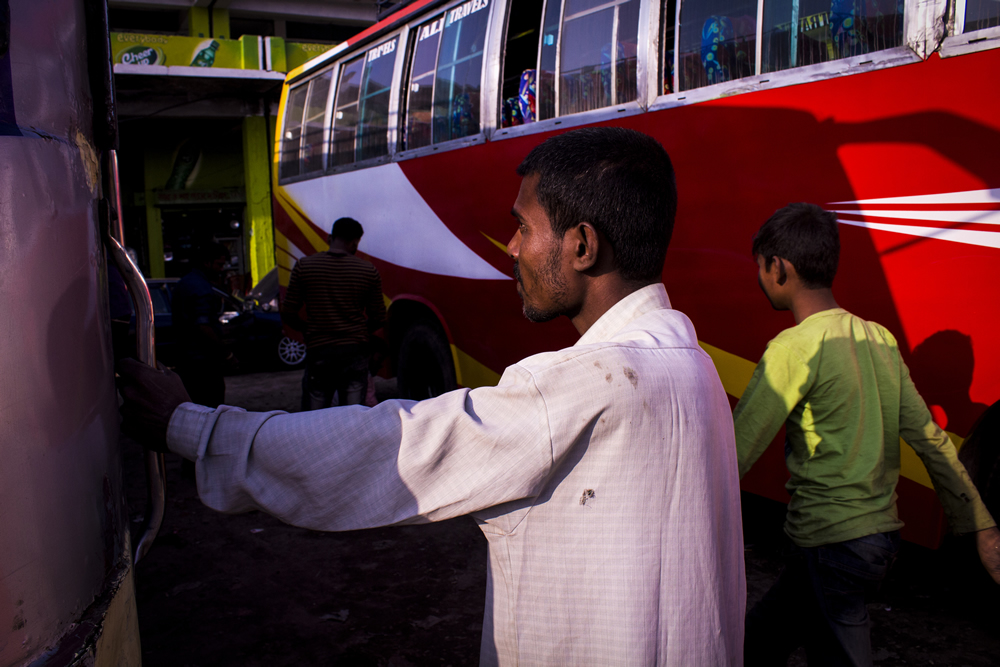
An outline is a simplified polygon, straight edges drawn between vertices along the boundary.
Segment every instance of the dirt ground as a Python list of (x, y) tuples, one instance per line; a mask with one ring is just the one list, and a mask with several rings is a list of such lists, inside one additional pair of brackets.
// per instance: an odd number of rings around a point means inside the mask
[[(168, 456), (167, 510), (160, 536), (135, 571), (143, 660), (147, 667), (324, 665), (369, 666), (476, 665), (478, 658), (485, 589), (486, 542), (472, 518), (464, 517), (436, 524), (336, 533), (322, 533), (288, 526), (260, 512), (228, 516), (210, 511), (199, 502), (193, 478), (176, 457)], [(1000, 590), (980, 571), (968, 541), (953, 539), (937, 552), (907, 544), (877, 601), (869, 606), (876, 665), (1000, 666)], [(744, 520), (749, 606), (759, 599), (777, 576), (783, 544), (781, 505), (744, 494)], [(227, 402), (252, 410), (298, 410), (301, 371), (227, 377)], [(141, 447), (126, 439), (124, 444), (131, 519), (136, 530), (141, 522), (145, 497)], [(802, 651), (788, 664), (806, 665)]]

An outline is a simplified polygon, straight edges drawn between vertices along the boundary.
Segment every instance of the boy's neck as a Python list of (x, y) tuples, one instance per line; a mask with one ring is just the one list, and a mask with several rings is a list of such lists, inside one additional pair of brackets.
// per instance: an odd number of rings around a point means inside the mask
[(797, 324), (814, 314), (839, 307), (834, 298), (830, 288), (820, 288), (818, 289), (801, 289), (792, 298), (790, 308)]

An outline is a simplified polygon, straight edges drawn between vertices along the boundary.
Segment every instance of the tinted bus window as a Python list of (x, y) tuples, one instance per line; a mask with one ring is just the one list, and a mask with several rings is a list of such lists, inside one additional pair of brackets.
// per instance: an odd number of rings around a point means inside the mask
[[(903, 45), (903, 0), (761, 0), (763, 9), (760, 74), (825, 62)], [(757, 73), (757, 2), (753, 0), (689, 0), (681, 4), (679, 27), (677, 74), (673, 72), (674, 60), (671, 22), (676, 0), (668, 0), (664, 5), (664, 92), (671, 92), (675, 76), (682, 91), (746, 77)]]
[(764, 0), (762, 43), (762, 73), (822, 62), (894, 47), (903, 43), (903, 2), (898, 0)]
[(331, 166), (343, 165), (388, 154), (388, 114), (391, 84), (395, 61), (395, 50), (397, 39), (393, 39), (368, 50), (365, 54), (345, 63), (342, 68), (337, 90), (333, 118), (333, 135), (331, 153)]
[(488, 19), (488, 0), (472, 0), (455, 7), (416, 28), (414, 32), (416, 41), (411, 69), (405, 141), (405, 148), (410, 149), (476, 134), (480, 131), (480, 102), (482, 65)]
[(676, 0), (667, 0), (664, 5), (662, 15), (663, 28), (662, 32), (663, 38), (664, 57), (662, 70), (664, 83), (662, 93), (667, 94), (675, 92), (674, 87), (675, 64), (676, 18), (677, 4)]
[(966, 7), (963, 33), (993, 27), (1000, 26), (1000, 2), (993, 0), (966, 0)]
[(325, 118), (333, 72), (327, 71), (310, 82), (310, 89), (303, 127), (302, 156), (302, 173), (310, 173), (323, 170), (323, 135), (326, 125)]
[(284, 129), (282, 136), (279, 172), (280, 177), (287, 177), (299, 175), (300, 159), (300, 141), (303, 115), (308, 87), (306, 83), (290, 90), (284, 120)]
[(756, 50), (756, 23), (757, 3), (753, 0), (690, 0), (681, 4), (678, 51), (679, 87), (680, 91), (742, 78), (755, 74)]
[[(639, 0), (546, 0), (544, 10), (531, 0), (514, 1), (511, 8), (503, 86), (502, 126), (507, 127), (634, 101), (637, 96), (637, 68)], [(517, 72), (518, 65), (524, 62), (524, 49), (535, 44), (538, 51), (537, 67)], [(520, 27), (531, 14), (541, 19), (541, 37), (533, 30), (512, 32), (513, 25)], [(518, 86), (515, 96), (515, 81)]]
[(604, 0), (566, 0), (563, 10), (562, 33), (559, 42), (559, 74), (556, 102), (559, 115), (581, 112), (631, 101), (636, 98), (636, 65), (639, 0), (609, 3)]

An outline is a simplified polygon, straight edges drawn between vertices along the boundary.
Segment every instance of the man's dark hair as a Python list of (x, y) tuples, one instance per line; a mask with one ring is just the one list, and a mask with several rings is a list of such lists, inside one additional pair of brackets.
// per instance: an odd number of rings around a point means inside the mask
[(615, 127), (595, 127), (575, 130), (549, 139), (532, 150), (516, 170), (519, 176), (540, 175), (535, 194), (549, 218), (554, 232), (560, 237), (580, 222), (589, 222), (606, 237), (614, 253), (616, 266), (624, 280), (650, 282), (660, 280), (678, 202), (673, 168), (667, 153), (655, 139), (636, 131)]
[(363, 234), (363, 227), (357, 220), (347, 217), (343, 217), (336, 220), (334, 223), (329, 236), (330, 241), (337, 239), (349, 242), (362, 238)]
[(792, 203), (776, 212), (763, 224), (754, 237), (752, 251), (754, 256), (763, 256), (765, 264), (765, 269), (769, 269), (775, 256), (786, 259), (793, 265), (806, 287), (813, 289), (831, 287), (838, 268), (840, 247), (838, 225), (836, 215), (813, 204), (805, 203)]

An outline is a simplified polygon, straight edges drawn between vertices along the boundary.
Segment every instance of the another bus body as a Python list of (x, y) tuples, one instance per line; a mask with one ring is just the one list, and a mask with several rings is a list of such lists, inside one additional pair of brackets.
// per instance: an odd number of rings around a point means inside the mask
[(102, 194), (101, 143), (95, 126), (108, 127), (102, 106), (105, 90), (93, 88), (87, 53), (95, 45), (87, 31), (95, 15), (104, 29), (104, 1), (58, 0), (0, 2), (0, 311), (0, 547), (0, 665), (139, 665), (141, 660), (119, 439), (119, 415), (112, 363), (106, 259), (99, 220)]
[[(775, 210), (792, 201), (812, 201), (838, 213), (843, 251), (834, 291), (842, 307), (887, 326), (896, 336), (918, 387), (958, 445), (986, 406), (1000, 398), (1000, 148), (1000, 88), (994, 84), (1000, 61), (1000, 16), (996, 3), (895, 0), (592, 0), (473, 0), (442, 3), (419, 0), (289, 75), (283, 92), (275, 152), (274, 189), (277, 258), (282, 285), (298, 257), (326, 249), (326, 234), (337, 217), (353, 216), (366, 227), (361, 250), (381, 271), (403, 394), (417, 398), (453, 387), (495, 383), (506, 365), (533, 353), (574, 343), (575, 333), (567, 321), (531, 325), (522, 317), (505, 245), (516, 227), (509, 211), (520, 185), (514, 169), (530, 149), (554, 133), (585, 125), (610, 124), (633, 128), (656, 137), (670, 153), (677, 172), (680, 210), (662, 277), (674, 306), (690, 316), (735, 405), (768, 341), (793, 322), (789, 313), (773, 313), (757, 286), (751, 235)], [(909, 540), (937, 545), (945, 525), (926, 471), (913, 451), (904, 445), (899, 507)], [(774, 446), (743, 481), (744, 490), (787, 501), (782, 447)]]

